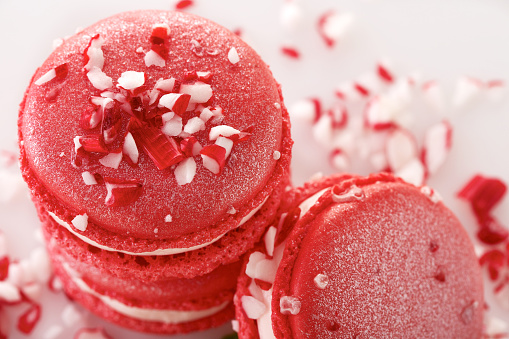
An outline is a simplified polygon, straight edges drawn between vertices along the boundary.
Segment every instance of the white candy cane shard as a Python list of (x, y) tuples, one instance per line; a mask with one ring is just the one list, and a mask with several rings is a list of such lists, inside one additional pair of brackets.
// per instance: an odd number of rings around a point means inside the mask
[(129, 132), (128, 132), (125, 138), (122, 152), (129, 157), (130, 160), (135, 164), (137, 164), (139, 159), (139, 151), (137, 147), (136, 143), (131, 133)]
[(293, 31), (301, 24), (303, 16), (303, 11), (300, 5), (293, 1), (284, 1), (281, 8), (280, 15), (280, 23), (283, 28), (289, 31)]
[(264, 242), (266, 251), (269, 256), (273, 256), (274, 252), (275, 243), (275, 239), (277, 232), (277, 228), (273, 226), (271, 226), (266, 232), (264, 238)]
[(195, 158), (187, 158), (179, 163), (177, 167), (175, 168), (174, 173), (177, 183), (181, 186), (192, 182), (196, 173), (196, 163), (194, 159)]
[(34, 82), (34, 84), (39, 86), (44, 84), (50, 81), (56, 77), (56, 72), (54, 68), (47, 72)]
[(442, 165), (445, 161), (452, 145), (452, 127), (450, 123), (446, 121), (443, 121), (431, 127), (426, 131), (424, 140), (423, 161), (429, 174), (434, 174)]
[(113, 82), (112, 78), (108, 76), (99, 68), (95, 66), (93, 66), (87, 74), (87, 77), (91, 83), (94, 87), (100, 90), (105, 90), (112, 87), (113, 86)]
[(415, 158), (409, 162), (397, 171), (394, 174), (407, 182), (412, 184), (416, 186), (420, 186), (424, 184), (425, 178), (425, 168), (421, 161), (417, 158)]
[(237, 50), (235, 47), (231, 47), (228, 53), (228, 60), (229, 60), (231, 64), (235, 64), (239, 62), (240, 60)]
[(72, 223), (75, 228), (83, 232), (85, 231), (88, 225), (88, 216), (85, 212), (83, 215), (77, 215), (74, 219), (73, 217)]
[(332, 143), (333, 137), (333, 126), (332, 117), (329, 115), (322, 115), (315, 125), (313, 125), (312, 130), (313, 136), (316, 141), (320, 144), (325, 147), (329, 147)]
[(187, 94), (191, 95), (190, 104), (194, 104), (205, 103), (212, 97), (213, 93), (212, 89), (210, 84), (208, 84), (201, 82), (197, 82), (193, 84), (185, 84), (181, 85), (180, 89), (180, 93)]
[(119, 169), (118, 168), (122, 159), (122, 152), (117, 152), (115, 153), (110, 153), (104, 157), (100, 159), (99, 160), (99, 161), (103, 166), (108, 167), (115, 169)]
[(286, 314), (297, 315), (300, 311), (301, 307), (301, 303), (299, 299), (295, 297), (291, 296), (282, 296), (280, 300), (280, 311), (282, 314)]
[(161, 130), (165, 135), (172, 136), (177, 136), (182, 132), (183, 126), (182, 119), (179, 115), (174, 115), (170, 120), (166, 121), (161, 129)]
[(330, 154), (330, 162), (332, 166), (332, 167), (341, 172), (344, 172), (348, 170), (350, 166), (350, 160), (347, 154), (342, 150), (338, 148), (335, 148)]
[(375, 130), (381, 130), (389, 128), (394, 125), (394, 110), (390, 100), (386, 100), (385, 96), (376, 96), (367, 103), (364, 115), (365, 126), (371, 128)]
[(85, 70), (90, 71), (95, 67), (102, 70), (104, 65), (104, 57), (102, 47), (104, 40), (100, 35), (95, 35), (97, 36), (92, 37), (90, 41), (89, 46), (86, 50), (85, 53), (89, 59), (87, 63), (84, 67)]
[(385, 145), (386, 159), (391, 170), (395, 172), (414, 159), (418, 157), (418, 149), (416, 141), (413, 135), (408, 131), (400, 128), (393, 131), (389, 134)]
[(214, 141), (219, 137), (221, 136), (225, 137), (229, 137), (240, 133), (240, 131), (230, 126), (226, 125), (220, 125), (218, 126), (212, 127), (209, 133), (209, 140)]
[(443, 91), (439, 83), (435, 81), (428, 81), (421, 86), (423, 96), (425, 100), (432, 109), (437, 112), (442, 112), (445, 108), (445, 104)]
[(453, 107), (458, 108), (456, 109), (462, 108), (473, 102), (481, 93), (483, 89), (483, 82), (478, 79), (473, 78), (469, 77), (460, 77), (457, 81), (452, 101)]
[(155, 89), (166, 92), (171, 92), (173, 89), (175, 85), (175, 78), (163, 79), (162, 78), (158, 80), (157, 81), (154, 87)]
[(289, 112), (292, 118), (298, 120), (296, 119), (309, 123), (316, 123), (319, 119), (321, 115), (321, 103), (319, 99), (315, 98), (305, 99), (298, 101), (294, 104), (293, 104), (289, 110)]
[(128, 90), (132, 90), (137, 88), (143, 86), (145, 82), (145, 76), (144, 72), (128, 71), (124, 72), (123, 72), (118, 80), (118, 86), (119, 86), (124, 89)]
[(166, 220), (164, 221), (168, 223), (172, 222), (172, 217), (169, 213), (168, 215), (166, 215), (164, 220)]
[(333, 47), (337, 41), (344, 36), (354, 21), (354, 17), (352, 13), (338, 13), (334, 11), (330, 11), (320, 16), (318, 24), (318, 29), (320, 34), (324, 40), (327, 46)]
[(244, 295), (241, 298), (242, 307), (248, 318), (253, 319), (257, 319), (261, 317), (265, 311), (266, 307), (264, 303), (251, 296)]
[(205, 129), (205, 124), (203, 120), (198, 117), (194, 117), (190, 119), (189, 119), (185, 126), (184, 127), (183, 131), (191, 135), (197, 132)]
[(161, 67), (165, 67), (166, 65), (165, 59), (163, 58), (153, 50), (149, 50), (146, 54), (144, 58), (145, 64), (147, 67), (154, 66)]

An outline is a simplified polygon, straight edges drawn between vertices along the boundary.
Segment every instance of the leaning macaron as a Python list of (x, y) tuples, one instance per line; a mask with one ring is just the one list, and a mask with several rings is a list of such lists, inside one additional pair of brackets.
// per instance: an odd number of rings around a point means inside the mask
[[(29, 187), (48, 241), (65, 253), (61, 258), (82, 268), (99, 269), (122, 281), (133, 279), (149, 285), (178, 278), (187, 279), (204, 276), (235, 262), (258, 241), (278, 207), (281, 195), (287, 185), (292, 142), (288, 114), (283, 104), (281, 91), (267, 66), (253, 50), (234, 34), (209, 20), (185, 13), (166, 11), (137, 11), (122, 13), (98, 22), (67, 39), (50, 56), (36, 72), (27, 90), (20, 110), (19, 135), (22, 173)], [(156, 325), (148, 330), (158, 332)], [(189, 331), (193, 326), (181, 326)]]
[(416, 187), (386, 174), (378, 174), (364, 177), (335, 176), (312, 182), (294, 190), (289, 204), (278, 225), (268, 230), (264, 242), (246, 259), (236, 296), (236, 311), (240, 338), (397, 338), (409, 337), (432, 338), (481, 338), (484, 301), (482, 275), (469, 237), (453, 213), (445, 207), (435, 192), (428, 187)]

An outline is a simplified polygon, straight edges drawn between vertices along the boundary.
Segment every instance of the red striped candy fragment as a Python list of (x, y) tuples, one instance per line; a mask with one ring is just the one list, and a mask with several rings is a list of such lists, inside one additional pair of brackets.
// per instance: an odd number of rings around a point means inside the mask
[(181, 10), (186, 9), (193, 5), (194, 5), (194, 1), (190, 0), (179, 0), (175, 5), (175, 9), (177, 10)]
[(38, 322), (40, 318), (41, 314), (41, 307), (39, 304), (33, 303), (30, 308), (21, 315), (18, 319), (17, 327), (19, 331), (25, 334), (30, 334)]
[(479, 240), (486, 244), (495, 245), (504, 242), (509, 236), (509, 231), (494, 218), (494, 217), (487, 215), (478, 218), (480, 229), (477, 234)]
[(204, 167), (214, 174), (219, 174), (225, 166), (226, 158), (226, 152), (225, 148), (215, 144), (211, 145), (204, 146), (200, 152), (203, 162)]
[(173, 93), (168, 94), (164, 95), (158, 100), (160, 105), (169, 109), (173, 112), (180, 116), (185, 112), (188, 106), (191, 99), (191, 94)]
[(150, 38), (151, 46), (151, 50), (158, 54), (161, 58), (165, 59), (168, 57), (169, 49), (169, 27), (165, 24), (154, 25)]
[(104, 109), (103, 118), (101, 128), (102, 135), (105, 143), (110, 144), (114, 142), (118, 136), (120, 129), (122, 126), (122, 116), (119, 108), (115, 105)]
[(88, 105), (82, 112), (81, 118), (80, 121), (80, 127), (86, 130), (89, 130), (94, 128), (97, 127), (102, 120), (102, 111), (99, 109), (97, 109), (91, 105)]
[(4, 281), (7, 278), (9, 270), (10, 260), (8, 256), (3, 256), (0, 260), (0, 281)]
[(79, 137), (79, 141), (85, 151), (90, 152), (104, 153), (108, 153), (109, 152), (105, 144), (101, 135), (97, 134), (92, 134), (88, 135), (82, 136)]
[(158, 169), (162, 170), (183, 160), (184, 157), (177, 144), (174, 139), (163, 134), (160, 129), (145, 126), (135, 118), (132, 118), (129, 125), (129, 130), (132, 134), (137, 144), (142, 147), (152, 160)]
[(394, 76), (387, 65), (384, 63), (381, 62), (377, 64), (377, 73), (380, 78), (384, 81), (388, 83), (393, 83), (395, 78)]
[(113, 178), (105, 177), (104, 180), (106, 187), (107, 191), (107, 195), (105, 199), (105, 204), (112, 207), (125, 206), (133, 203), (141, 196), (142, 192), (142, 184), (136, 180), (122, 180)]
[(186, 157), (190, 157), (198, 155), (203, 147), (202, 146), (194, 136), (191, 136), (184, 139), (180, 142), (180, 147), (182, 151)]
[(476, 174), (458, 193), (457, 196), (470, 202), (471, 206), (478, 217), (484, 215), (488, 215), (496, 204), (500, 201), (507, 191), (507, 187), (505, 183), (499, 179), (486, 177), (480, 174)]
[(501, 251), (497, 249), (491, 250), (486, 252), (480, 257), (479, 262), (481, 266), (486, 266), (491, 280), (494, 281), (498, 279), (501, 271), (506, 263), (506, 255)]
[(320, 35), (323, 39), (328, 47), (333, 47), (338, 40), (343, 37), (346, 32), (350, 27), (354, 19), (351, 13), (346, 13), (340, 14), (333, 10), (331, 10), (320, 16), (318, 23), (318, 30)]
[(68, 73), (68, 65), (69, 64), (65, 63), (63, 64), (58, 66), (52, 69), (43, 75), (33, 83), (36, 85), (42, 85), (51, 81), (54, 79), (60, 80), (64, 80), (67, 77)]
[(293, 59), (299, 59), (301, 55), (298, 49), (294, 47), (288, 46), (282, 46), (281, 49), (281, 53), (282, 51), (283, 55), (287, 56)]

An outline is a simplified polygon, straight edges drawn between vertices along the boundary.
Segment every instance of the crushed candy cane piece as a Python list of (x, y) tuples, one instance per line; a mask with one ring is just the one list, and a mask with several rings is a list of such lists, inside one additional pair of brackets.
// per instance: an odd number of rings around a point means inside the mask
[(22, 314), (18, 320), (17, 327), (19, 331), (25, 334), (30, 334), (39, 321), (41, 314), (41, 305), (33, 303), (31, 307)]
[(393, 173), (397, 176), (401, 178), (407, 182), (412, 184), (416, 186), (422, 186), (425, 180), (425, 169), (423, 164), (418, 158), (414, 158), (399, 169)]
[(113, 79), (105, 74), (101, 69), (95, 66), (93, 66), (87, 74), (87, 77), (91, 83), (96, 89), (101, 90), (105, 90), (112, 87), (113, 85)]
[(91, 173), (87, 171), (84, 172), (80, 174), (83, 179), (83, 183), (84, 181), (85, 185), (97, 185), (97, 180), (96, 180), (94, 175)]
[(62, 80), (66, 78), (68, 73), (68, 65), (69, 64), (65, 63), (63, 64), (58, 66), (52, 69), (43, 75), (37, 80), (33, 83), (36, 85), (42, 85), (56, 78), (57, 79)]
[(77, 215), (72, 221), (73, 226), (80, 231), (85, 232), (88, 225), (88, 215), (85, 213), (81, 215)]
[(163, 79), (162, 78), (158, 80), (154, 86), (154, 90), (155, 89), (165, 92), (172, 92), (174, 88), (176, 79), (175, 78)]
[(177, 10), (181, 10), (186, 9), (195, 4), (193, 0), (180, 0), (175, 3), (175, 9)]
[(354, 17), (352, 13), (338, 13), (334, 10), (330, 10), (322, 15), (319, 19), (318, 24), (318, 31), (328, 47), (333, 47), (339, 39), (343, 37), (346, 33), (354, 21)]
[(444, 94), (442, 89), (440, 85), (437, 81), (428, 81), (423, 84), (421, 88), (423, 96), (425, 100), (432, 109), (437, 112), (442, 112), (445, 108), (445, 103)]
[(118, 86), (126, 90), (133, 90), (144, 85), (145, 83), (145, 72), (127, 71), (123, 72), (118, 80)]
[(480, 95), (482, 90), (484, 86), (483, 82), (477, 79), (471, 77), (467, 77), (463, 76), (465, 77), (460, 77), (457, 81), (455, 91), (453, 95), (452, 103), (455, 108), (462, 108), (471, 103), (474, 99)]
[(99, 160), (99, 161), (103, 166), (108, 167), (115, 169), (119, 169), (118, 168), (122, 159), (122, 155), (123, 155), (121, 151), (117, 152), (113, 152), (100, 159)]
[(151, 50), (146, 53), (144, 58), (145, 64), (148, 67), (154, 66), (161, 67), (165, 67), (166, 65), (166, 61), (159, 54), (152, 50)]
[(183, 160), (184, 157), (177, 144), (173, 138), (168, 138), (161, 130), (144, 126), (135, 119), (133, 118), (130, 122), (130, 131), (137, 144), (142, 147), (152, 160), (158, 169), (162, 170)]
[(173, 220), (171, 215), (169, 213), (167, 216), (166, 214), (164, 221), (165, 219), (165, 222), (169, 223), (173, 221), (171, 220)]
[(20, 291), (15, 285), (8, 281), (0, 281), (0, 300), (4, 301), (8, 303), (16, 303), (21, 301), (22, 299)]
[(297, 297), (291, 296), (282, 296), (280, 300), (280, 312), (285, 315), (289, 314), (294, 315), (295, 315), (299, 314), (301, 307), (301, 302)]
[(293, 31), (301, 24), (303, 17), (303, 11), (301, 7), (297, 2), (293, 1), (284, 1), (282, 5), (280, 13), (280, 18), (279, 16), (281, 26), (285, 29), (289, 31)]
[(48, 253), (45, 248), (41, 246), (42, 247), (38, 247), (31, 251), (28, 263), (28, 268), (29, 272), (24, 272), (32, 275), (36, 282), (43, 284), (47, 283), (51, 277), (52, 272), (51, 268), (51, 264)]
[(282, 54), (289, 57), (293, 59), (299, 59), (301, 55), (299, 51), (296, 47), (289, 46), (285, 45), (287, 46), (282, 46), (281, 49)]
[(388, 164), (392, 171), (396, 171), (398, 170), (418, 156), (417, 143), (413, 135), (408, 131), (400, 128), (392, 131), (389, 135), (386, 141), (385, 150)]
[(224, 137), (221, 136), (216, 139), (215, 144), (224, 148), (225, 150), (225, 158), (228, 158), (230, 154), (234, 144), (233, 140), (225, 137)]
[(334, 168), (339, 171), (344, 172), (348, 170), (350, 166), (350, 160), (348, 156), (343, 150), (338, 148), (334, 148), (330, 154), (330, 162), (333, 168)]
[(231, 137), (235, 135), (240, 134), (240, 131), (230, 126), (226, 125), (221, 125), (213, 127), (212, 127), (209, 133), (209, 140), (214, 141), (219, 137), (221, 136), (226, 137)]
[(275, 240), (277, 232), (277, 228), (273, 226), (270, 226), (266, 232), (264, 236), (264, 242), (266, 251), (269, 256), (274, 256)]
[(326, 288), (329, 283), (329, 279), (327, 275), (323, 274), (319, 273), (321, 274), (317, 274), (314, 279), (315, 286), (322, 290)]
[(195, 103), (206, 103), (212, 97), (213, 93), (211, 85), (199, 81), (193, 84), (182, 84), (180, 88), (180, 93), (189, 94), (191, 97), (189, 102), (192, 104)]
[(253, 319), (257, 319), (261, 317), (266, 310), (266, 307), (264, 303), (253, 297), (251, 296), (245, 295), (241, 297), (241, 299), (242, 307), (248, 318)]
[(273, 154), (273, 159), (275, 160), (279, 160), (281, 157), (281, 152), (277, 151), (274, 151)]
[(224, 167), (226, 160), (226, 149), (218, 145), (212, 144), (214, 145), (208, 145), (202, 148), (200, 152), (203, 162), (204, 167), (214, 174), (219, 174)]
[(61, 318), (65, 326), (70, 327), (75, 326), (83, 319), (83, 315), (81, 311), (78, 309), (76, 305), (72, 304), (67, 304), (64, 308), (61, 314)]
[(191, 157), (180, 162), (175, 169), (174, 173), (177, 183), (182, 186), (186, 184), (191, 183), (196, 173), (196, 161)]
[(443, 121), (432, 126), (425, 132), (424, 145), (422, 157), (423, 162), (429, 174), (435, 174), (445, 161), (452, 146), (452, 125), (447, 121)]
[(311, 99), (306, 99), (299, 101), (292, 105), (289, 111), (292, 118), (300, 120), (311, 123), (316, 123), (322, 115), (321, 101), (317, 98), (309, 98)]
[(102, 50), (102, 46), (104, 43), (104, 39), (98, 34), (93, 36), (90, 41), (84, 52), (85, 65), (84, 70), (91, 71), (95, 67), (102, 71), (104, 64), (104, 55)]
[(159, 105), (167, 108), (171, 110), (178, 115), (182, 116), (182, 115), (186, 110), (188, 106), (191, 99), (191, 95), (187, 94), (177, 93), (170, 93), (162, 96), (159, 100)]
[(132, 162), (132, 163), (137, 164), (139, 159), (139, 152), (135, 141), (131, 133), (129, 132), (128, 132), (125, 137), (122, 150), (123, 154), (127, 155)]
[(384, 81), (388, 83), (393, 83), (395, 79), (394, 75), (393, 74), (387, 64), (387, 62), (379, 62), (377, 65), (377, 73), (380, 78)]
[(240, 60), (237, 50), (235, 47), (231, 47), (228, 53), (228, 60), (229, 60), (231, 64), (237, 64)]
[(143, 189), (142, 184), (135, 180), (121, 180), (110, 178), (104, 178), (105, 183), (107, 191), (107, 195), (105, 199), (105, 204), (112, 207), (125, 206), (133, 203), (141, 196)]
[(198, 117), (194, 117), (190, 119), (189, 119), (185, 126), (183, 130), (184, 132), (189, 134), (193, 134), (201, 130), (205, 130), (205, 124), (202, 119)]
[(180, 142), (180, 147), (185, 156), (188, 157), (197, 156), (203, 147), (202, 146), (194, 136), (191, 136), (184, 139)]
[(457, 196), (470, 202), (471, 206), (478, 217), (489, 214), (493, 208), (503, 197), (507, 190), (507, 186), (501, 179), (486, 177), (480, 174), (476, 174), (457, 194)]

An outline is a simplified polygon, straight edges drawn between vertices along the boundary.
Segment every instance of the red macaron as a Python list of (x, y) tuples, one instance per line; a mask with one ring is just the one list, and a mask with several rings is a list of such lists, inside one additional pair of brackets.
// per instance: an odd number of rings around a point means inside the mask
[(416, 187), (385, 173), (366, 177), (340, 175), (316, 180), (294, 190), (289, 196), (279, 224), (267, 231), (264, 242), (246, 258), (235, 299), (240, 338), (480, 338), (482, 334), (484, 305), (482, 275), (469, 237), (453, 213), (443, 205), (437, 193), (428, 187)]
[[(221, 265), (232, 265), (257, 242), (275, 213), (287, 184), (292, 145), (289, 117), (282, 101), (281, 90), (267, 66), (253, 50), (232, 32), (206, 19), (186, 13), (153, 10), (122, 13), (98, 22), (65, 40), (36, 71), (21, 105), (19, 121), (21, 168), (40, 216), (55, 266), (64, 279), (68, 293), (79, 301), (83, 292), (102, 305), (101, 299), (76, 287), (77, 278), (86, 281), (92, 286), (98, 283), (86, 272), (98, 270), (115, 282), (153, 285), (214, 275), (214, 270), (224, 270)], [(158, 332), (177, 332), (205, 328), (201, 324), (168, 326), (163, 321), (143, 327), (144, 319), (136, 319), (136, 326), (112, 316), (103, 308), (84, 301), (87, 306), (106, 318), (139, 330)], [(75, 273), (74, 281), (60, 268), (68, 264)], [(234, 288), (230, 280), (221, 286), (231, 295)], [(136, 291), (130, 291), (118, 298), (137, 299)], [(177, 307), (163, 302), (144, 307)], [(198, 309), (199, 302), (194, 300), (189, 310)], [(203, 302), (202, 308), (211, 306), (209, 302)], [(211, 288), (209, 293), (216, 294), (218, 289)], [(194, 298), (192, 291), (186, 297)]]

